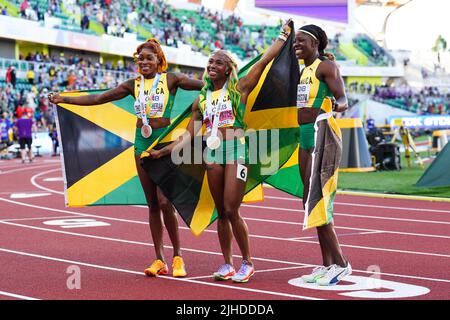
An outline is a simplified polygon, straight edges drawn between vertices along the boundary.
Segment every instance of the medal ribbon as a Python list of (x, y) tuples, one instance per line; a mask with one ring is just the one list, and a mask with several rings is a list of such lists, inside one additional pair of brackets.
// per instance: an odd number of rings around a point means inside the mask
[[(142, 120), (143, 124), (144, 125), (148, 125), (148, 119), (146, 113), (146, 104), (144, 92), (145, 82), (144, 75), (140, 75), (141, 79), (139, 95), (138, 99), (139, 105), (139, 114)], [(161, 75), (162, 74), (158, 73), (155, 76), (152, 87), (149, 99), (151, 104), (153, 101), (153, 97), (154, 95), (160, 79)]]
[[(220, 107), (223, 100), (226, 92), (227, 90), (227, 82), (229, 81), (226, 81), (223, 87), (217, 104), (217, 108), (215, 113), (213, 122), (211, 134), (210, 136), (213, 137), (217, 137), (218, 128), (220, 115)], [(206, 107), (210, 110), (212, 111), (212, 93), (209, 89), (207, 92)]]

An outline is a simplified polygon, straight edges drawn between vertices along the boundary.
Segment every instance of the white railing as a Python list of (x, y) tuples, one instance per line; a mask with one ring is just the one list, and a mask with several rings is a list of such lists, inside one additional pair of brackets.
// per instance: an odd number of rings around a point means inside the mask
[(82, 67), (77, 65), (60, 64), (52, 62), (40, 62), (20, 60), (0, 58), (0, 70), (6, 70), (10, 65), (15, 66), (17, 74), (20, 78), (25, 76), (26, 72), (32, 68), (35, 72), (42, 71), (41, 67), (45, 68), (45, 73), (49, 70), (52, 65), (56, 69), (62, 69), (78, 71), (81, 69), (86, 73), (84, 74), (93, 73), (98, 76), (103, 76), (109, 73), (112, 77), (117, 78), (132, 78), (137, 76), (137, 73), (133, 72), (112, 70), (101, 68)]

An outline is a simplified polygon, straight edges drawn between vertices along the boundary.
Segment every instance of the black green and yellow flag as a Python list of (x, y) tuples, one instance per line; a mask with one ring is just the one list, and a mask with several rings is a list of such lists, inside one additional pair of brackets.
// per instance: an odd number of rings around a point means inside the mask
[[(102, 105), (88, 106), (82, 106), (63, 104), (57, 106), (57, 121), (62, 150), (63, 173), (65, 180), (65, 201), (68, 206), (147, 204), (137, 174), (134, 157), (134, 138), (136, 118), (134, 111), (134, 98), (130, 96), (123, 99)], [(192, 103), (199, 92), (187, 91), (179, 89), (175, 98), (172, 115), (179, 113)], [(96, 94), (103, 92), (103, 90), (93, 90), (67, 93), (62, 94), (68, 96), (78, 96)]]
[(315, 146), (312, 157), (311, 164), (311, 174), (307, 200), (305, 204), (305, 213), (303, 227), (305, 229), (322, 226), (333, 221), (333, 213), (334, 201), (337, 191), (338, 171), (342, 153), (342, 133), (338, 124), (332, 113), (332, 104), (331, 99), (326, 98), (322, 104), (320, 113), (315, 122)]
[[(246, 135), (249, 143), (249, 157), (250, 165), (244, 202), (261, 200), (262, 192), (261, 183), (275, 173), (285, 165), (292, 166), (290, 161), (298, 146), (298, 131), (296, 100), (296, 89), (299, 78), (298, 63), (293, 48), (293, 32), (279, 54), (265, 69), (257, 85), (248, 98), (244, 117), (247, 127)], [(143, 159), (144, 168), (166, 196), (174, 205), (181, 216), (194, 234), (198, 235), (218, 217), (209, 188), (205, 167), (201, 162), (191, 160), (177, 165), (168, 156), (155, 160)], [(183, 133), (191, 116), (191, 110), (187, 109), (161, 136), (149, 149), (153, 148), (158, 149), (171, 142)], [(201, 132), (193, 141), (191, 148), (191, 156), (202, 153), (205, 146)], [(239, 71), (239, 77), (244, 77), (261, 57), (257, 57)], [(281, 189), (293, 182), (280, 180), (271, 182), (274, 186)], [(299, 177), (295, 183), (301, 183)]]

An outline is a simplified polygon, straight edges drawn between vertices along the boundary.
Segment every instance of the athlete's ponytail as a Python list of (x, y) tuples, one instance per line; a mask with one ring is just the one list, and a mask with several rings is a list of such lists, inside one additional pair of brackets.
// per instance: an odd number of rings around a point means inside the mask
[(325, 52), (325, 50), (328, 44), (328, 38), (324, 30), (318, 26), (317, 25), (309, 24), (311, 25), (307, 25), (300, 27), (299, 31), (307, 34), (319, 42), (318, 49), (319, 55), (332, 61), (336, 60), (333, 54)]

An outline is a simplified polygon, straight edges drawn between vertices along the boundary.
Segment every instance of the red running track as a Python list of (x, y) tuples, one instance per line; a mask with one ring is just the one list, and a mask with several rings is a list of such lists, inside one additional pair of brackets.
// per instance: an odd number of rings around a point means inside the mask
[[(180, 219), (180, 232), (183, 254), (188, 270), (188, 277), (181, 279), (168, 276), (149, 278), (142, 273), (155, 257), (149, 230), (147, 208), (138, 206), (68, 208), (64, 206), (62, 174), (59, 159), (40, 158), (33, 164), (21, 164), (18, 160), (0, 161), (0, 261), (2, 268), (0, 283), (0, 299), (154, 299), (175, 300), (182, 299), (207, 300), (350, 299), (449, 299), (450, 285), (450, 203), (338, 195), (335, 210), (336, 230), (346, 257), (351, 261), (354, 271), (347, 280), (334, 287), (321, 288), (315, 285), (305, 285), (297, 278), (322, 262), (315, 230), (301, 231), (303, 211), (299, 200), (274, 189), (265, 188), (266, 199), (263, 203), (243, 204), (241, 211), (249, 227), (253, 259), (257, 272), (249, 283), (216, 282), (211, 279), (211, 275), (223, 261), (214, 224), (199, 237), (193, 236)], [(169, 238), (165, 235), (166, 257), (172, 256)], [(80, 218), (84, 225), (61, 225), (61, 220), (66, 223), (80, 223)], [(235, 267), (239, 268), (240, 256), (235, 254)], [(235, 243), (234, 252), (239, 253)]]

